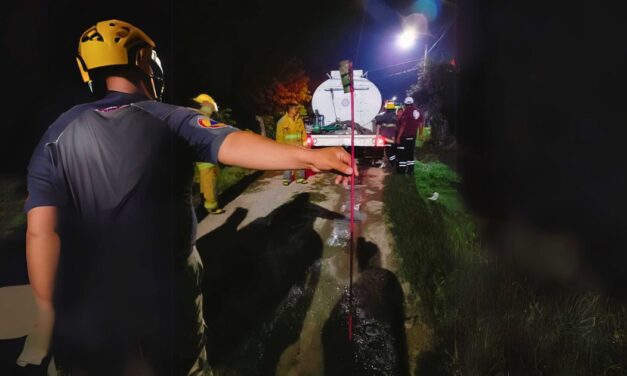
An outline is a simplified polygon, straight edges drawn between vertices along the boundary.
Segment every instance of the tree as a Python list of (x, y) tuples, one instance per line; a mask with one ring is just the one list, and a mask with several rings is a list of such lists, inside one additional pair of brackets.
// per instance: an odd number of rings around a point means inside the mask
[(441, 145), (446, 144), (454, 140), (456, 132), (456, 127), (455, 106), (456, 102), (455, 97), (456, 92), (457, 66), (451, 62), (431, 62), (426, 65), (424, 70), (420, 69), (420, 73), (417, 83), (411, 86), (407, 93), (408, 95), (413, 97), (415, 102), (426, 114), (426, 124), (431, 127), (431, 133), (433, 142), (437, 145)]
[(285, 110), (286, 106), (290, 103), (297, 103), (302, 104), (311, 100), (311, 94), (308, 86), (310, 79), (302, 67), (302, 62), (294, 57), (285, 61), (275, 61), (270, 63), (265, 71), (253, 86), (253, 90), (251, 94), (253, 103), (258, 117), (262, 119), (263, 126), (262, 135), (264, 133), (269, 137), (274, 136), (274, 129), (276, 122)]
[(237, 126), (237, 122), (233, 117), (231, 108), (223, 108), (225, 109), (221, 109), (213, 114), (214, 119), (220, 122), (233, 126)]

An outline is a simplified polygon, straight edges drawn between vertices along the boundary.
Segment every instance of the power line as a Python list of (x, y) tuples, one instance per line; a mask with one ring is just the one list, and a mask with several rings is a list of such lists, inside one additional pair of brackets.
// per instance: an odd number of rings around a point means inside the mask
[[(419, 59), (413, 60), (416, 61), (424, 61), (424, 60), (429, 53), (433, 50), (448, 31), (452, 25), (452, 22), (445, 27), (445, 28), (441, 35), (431, 47), (427, 49), (427, 52), (425, 53), (425, 57)], [(383, 78), (386, 78), (396, 76), (403, 74), (404, 74), (418, 70), (418, 66), (411, 68), (399, 72), (384, 76)], [(401, 65), (405, 63), (400, 63), (402, 64), (395, 64), (397, 65)], [(385, 68), (380, 68), (383, 69)]]
[(407, 69), (400, 72), (394, 73), (383, 77), (386, 78), (387, 78), (400, 75), (411, 72), (418, 70), (418, 67), (414, 67), (414, 68)]
[(404, 65), (409, 63), (416, 62), (421, 60), (423, 59), (420, 58), (411, 60), (405, 62), (387, 66), (379, 68), (372, 70), (367, 71), (369, 72), (374, 72), (397, 66)]
[(451, 23), (447, 25), (441, 35), (432, 46), (432, 47), (428, 49), (427, 54), (431, 52), (431, 51), (439, 42), (445, 35), (448, 31), (452, 25), (454, 23)]

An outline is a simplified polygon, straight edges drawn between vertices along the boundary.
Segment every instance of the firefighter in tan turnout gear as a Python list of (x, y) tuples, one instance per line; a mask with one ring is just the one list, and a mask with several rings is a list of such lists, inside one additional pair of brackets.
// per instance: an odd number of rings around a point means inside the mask
[[(225, 213), (223, 209), (219, 207), (217, 187), (219, 173), (219, 169), (218, 165), (207, 162), (197, 162), (196, 165), (200, 187), (203, 198), (203, 207), (211, 214), (220, 214)], [(218, 105), (212, 97), (203, 93), (192, 99), (200, 105), (199, 112), (210, 118), (212, 114), (218, 111)]]
[[(293, 104), (289, 104), (286, 112), (282, 118), (277, 122), (276, 133), (276, 141), (281, 143), (293, 145), (302, 147), (306, 143), (307, 136), (304, 124), (298, 113), (298, 105), (294, 103)], [(294, 170), (296, 182), (302, 184), (307, 184), (304, 170)], [(283, 185), (287, 186), (290, 184), (292, 175), (292, 170), (285, 170), (283, 174)]]

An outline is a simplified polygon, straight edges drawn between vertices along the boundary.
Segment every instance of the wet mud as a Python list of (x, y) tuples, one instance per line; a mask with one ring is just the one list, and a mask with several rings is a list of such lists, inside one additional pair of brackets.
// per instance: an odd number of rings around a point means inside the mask
[[(349, 191), (337, 186), (341, 197), (335, 210), (325, 209), (317, 196), (306, 193), (299, 194), (267, 215), (241, 226), (248, 214), (247, 209), (239, 208), (232, 212), (225, 223), (198, 239), (197, 245), (205, 266), (204, 291), (205, 318), (209, 332), (207, 348), (210, 362), (216, 375), (409, 375), (407, 343), (405, 332), (404, 293), (394, 273), (385, 268), (389, 255), (382, 254), (375, 239), (358, 238), (355, 254), (352, 291), (349, 295), (349, 245), (347, 227), (347, 216), (350, 210)], [(357, 182), (356, 216), (360, 233), (368, 232), (369, 226), (382, 226), (380, 204), (374, 198), (381, 187), (368, 187), (367, 174)], [(352, 316), (352, 340), (348, 339), (348, 316)], [(325, 224), (314, 229), (314, 223), (321, 217)], [(326, 186), (324, 181), (316, 184)]]

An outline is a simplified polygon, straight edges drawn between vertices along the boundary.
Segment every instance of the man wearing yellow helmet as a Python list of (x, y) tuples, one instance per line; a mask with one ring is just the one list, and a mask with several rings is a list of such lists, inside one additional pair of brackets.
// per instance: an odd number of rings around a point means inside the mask
[(375, 124), (380, 135), (386, 139), (386, 142), (392, 144), (391, 150), (388, 152), (388, 148), (384, 148), (384, 157), (381, 166), (382, 168), (389, 164), (394, 166), (396, 162), (396, 145), (395, 143), (398, 119), (396, 113), (396, 107), (394, 101), (386, 101), (384, 105), (384, 111), (375, 117)]
[[(219, 169), (217, 164), (206, 162), (197, 162), (196, 167), (198, 174), (200, 189), (203, 199), (203, 207), (211, 214), (220, 214), (225, 213), (223, 209), (219, 207), (218, 201), (217, 184), (219, 172)], [(210, 118), (211, 118), (212, 114), (218, 111), (218, 105), (212, 97), (203, 93), (192, 99), (200, 105), (199, 112)]]
[[(29, 276), (39, 312), (39, 318), (18, 361), (22, 364), (38, 364), (47, 353), (52, 338), (55, 361), (73, 374), (106, 375), (137, 374), (138, 365), (146, 374), (169, 375), (207, 374), (201, 289), (202, 264), (195, 248), (196, 221), (191, 203), (191, 187), (194, 161), (236, 165), (257, 170), (313, 169), (352, 174), (350, 155), (341, 148), (309, 149), (284, 144), (216, 122), (194, 110), (157, 101), (163, 92), (163, 75), (154, 42), (138, 28), (121, 20), (106, 20), (93, 25), (79, 39), (77, 62), (83, 79), (101, 99), (77, 106), (64, 113), (49, 127), (34, 151), (28, 169), (28, 196), (24, 209), (27, 214), (26, 252)], [(337, 181), (347, 177), (339, 175)]]

